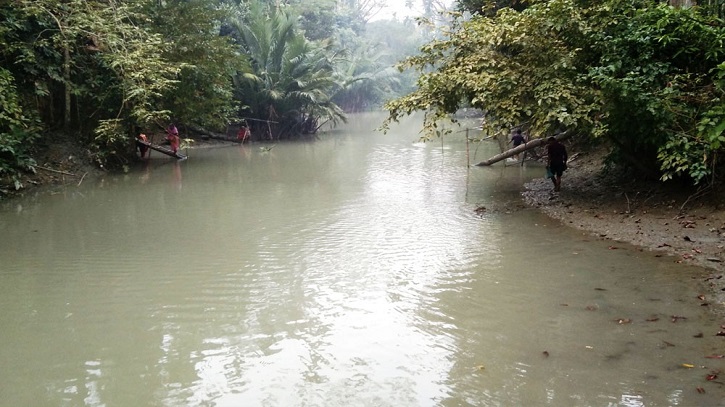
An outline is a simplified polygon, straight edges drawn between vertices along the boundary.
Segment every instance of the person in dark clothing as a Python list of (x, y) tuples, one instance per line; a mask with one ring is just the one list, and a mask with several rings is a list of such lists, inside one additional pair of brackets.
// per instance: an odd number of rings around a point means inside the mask
[(512, 142), (514, 147), (516, 147), (520, 145), (525, 143), (526, 141), (520, 129), (517, 129), (514, 135), (512, 136), (511, 141)]
[(551, 172), (552, 176), (551, 178), (554, 185), (554, 190), (558, 192), (561, 187), (561, 177), (567, 168), (568, 155), (565, 146), (558, 141), (555, 137), (549, 137), (547, 140), (547, 169)]
[[(514, 134), (511, 138), (510, 143), (513, 143), (514, 148), (522, 144), (526, 144), (526, 140), (522, 133), (521, 129), (517, 129)], [(517, 160), (519, 159), (519, 155), (517, 154), (513, 157)]]

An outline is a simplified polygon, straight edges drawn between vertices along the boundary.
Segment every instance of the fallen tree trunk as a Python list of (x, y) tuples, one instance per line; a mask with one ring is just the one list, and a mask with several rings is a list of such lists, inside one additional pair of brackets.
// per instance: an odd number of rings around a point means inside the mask
[(210, 139), (214, 140), (227, 141), (237, 143), (241, 143), (243, 142), (236, 137), (231, 137), (223, 135), (215, 134), (207, 134), (209, 135), (205, 135)]
[(189, 125), (188, 128), (193, 131), (203, 135), (211, 139), (219, 140), (223, 141), (238, 142), (236, 143), (242, 142), (235, 137), (230, 137), (224, 134), (216, 133), (200, 127)]
[[(495, 163), (523, 152), (540, 146), (546, 144), (547, 138), (540, 138), (529, 141), (528, 142), (503, 152), (479, 163), (475, 166), (489, 166)], [(556, 139), (560, 141), (570, 137), (572, 133), (566, 132), (560, 134), (555, 136)]]

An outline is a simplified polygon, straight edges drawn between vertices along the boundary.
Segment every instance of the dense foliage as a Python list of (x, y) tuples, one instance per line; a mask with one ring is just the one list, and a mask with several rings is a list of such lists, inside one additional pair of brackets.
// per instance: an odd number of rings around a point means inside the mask
[(611, 160), (644, 176), (656, 175), (664, 179), (685, 176), (697, 183), (713, 180), (719, 166), (718, 157), (723, 151), (725, 121), (723, 91), (725, 25), (716, 14), (701, 8), (675, 8), (661, 2), (644, 0), (633, 1), (613, 0), (602, 1), (570, 0), (532, 1), (520, 11), (505, 6), (493, 14), (482, 13), (467, 19), (459, 18), (444, 39), (432, 41), (422, 48), (422, 54), (408, 59), (403, 66), (421, 72), (417, 90), (388, 104), (391, 121), (417, 110), (427, 110), (426, 134), (436, 133), (436, 120), (456, 111), (461, 105), (468, 104), (485, 111), (485, 128), (495, 133), (516, 127), (525, 127), (532, 135), (542, 137), (566, 129), (588, 137), (605, 138), (615, 145)]
[[(385, 99), (401, 94), (401, 84), (412, 84), (412, 79), (390, 68), (403, 54), (390, 58), (390, 45), (367, 36), (366, 26), (383, 4), (378, 0), (167, 0), (13, 0), (0, 2), (0, 100), (0, 181), (20, 187), (20, 173), (34, 170), (33, 152), (38, 141), (71, 140), (85, 147), (100, 166), (121, 166), (133, 156), (135, 136), (140, 132), (159, 132), (170, 122), (178, 124), (183, 136), (191, 127), (225, 131), (229, 124), (249, 119), (257, 139), (285, 139), (314, 133), (323, 123), (344, 120), (344, 112), (379, 107)], [(391, 22), (392, 26), (404, 26), (406, 31), (399, 41), (408, 42), (421, 37), (416, 27), (404, 22)]]
[(16, 189), (21, 187), (17, 169), (33, 170), (34, 161), (30, 155), (29, 146), (36, 136), (36, 121), (31, 118), (25, 116), (19, 103), (17, 90), (12, 80), (12, 76), (7, 70), (0, 68), (0, 104), (2, 108), (0, 112), (0, 176), (9, 176), (10, 180)]

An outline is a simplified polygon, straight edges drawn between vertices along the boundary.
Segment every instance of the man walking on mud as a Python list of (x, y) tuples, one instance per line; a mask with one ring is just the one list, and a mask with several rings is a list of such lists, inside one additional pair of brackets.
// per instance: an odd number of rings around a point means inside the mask
[(547, 140), (547, 168), (552, 174), (551, 178), (554, 185), (554, 191), (560, 191), (561, 183), (561, 177), (563, 173), (567, 168), (568, 155), (565, 146), (558, 141), (555, 137), (549, 137)]

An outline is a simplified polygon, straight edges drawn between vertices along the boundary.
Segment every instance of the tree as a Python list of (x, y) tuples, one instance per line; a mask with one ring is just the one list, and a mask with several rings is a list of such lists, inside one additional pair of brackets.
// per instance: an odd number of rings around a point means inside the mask
[(384, 1), (380, 0), (338, 0), (340, 4), (340, 9), (352, 13), (355, 17), (360, 19), (364, 23), (369, 22), (371, 18), (378, 14), (384, 8)]
[(664, 179), (685, 175), (697, 183), (716, 172), (717, 157), (722, 150), (723, 111), (722, 84), (718, 76), (722, 72), (724, 24), (713, 17), (701, 14), (695, 8), (679, 9), (645, 0), (635, 2), (614, 0), (599, 2), (553, 0), (533, 3), (521, 12), (505, 7), (494, 16), (478, 15), (467, 21), (457, 21), (444, 39), (433, 41), (422, 48), (422, 55), (410, 58), (402, 65), (421, 72), (417, 90), (388, 104), (389, 122), (417, 110), (429, 111), (425, 126), (426, 134), (437, 134), (436, 120), (456, 111), (462, 104), (469, 103), (485, 112), (485, 126), (494, 132), (526, 125), (532, 134), (545, 136), (565, 128), (594, 138), (604, 137), (615, 145), (611, 159), (641, 176), (661, 175)]
[(495, 16), (499, 9), (510, 8), (519, 11), (524, 10), (529, 2), (529, 0), (457, 0), (456, 7), (459, 11), (468, 12), (475, 15)]
[(496, 18), (476, 17), (468, 21), (458, 21), (442, 40), (435, 40), (424, 46), (421, 55), (410, 58), (401, 66), (415, 69), (421, 74), (416, 92), (387, 104), (391, 121), (417, 110), (426, 110), (431, 113), (425, 125), (427, 134), (436, 134), (436, 120), (453, 113), (464, 103), (486, 112), (486, 126), (494, 132), (525, 124), (537, 133), (550, 133), (562, 126), (582, 125), (591, 126), (593, 90), (580, 86), (577, 68), (577, 51), (571, 51), (563, 39), (567, 37), (576, 42), (576, 30), (579, 24), (584, 24), (583, 18), (564, 2), (559, 2), (559, 7), (546, 7), (536, 13), (519, 13), (509, 9), (502, 10)]
[(233, 94), (232, 77), (237, 71), (245, 69), (247, 60), (237, 50), (231, 37), (219, 35), (222, 25), (233, 17), (226, 8), (218, 6), (217, 2), (209, 0), (170, 0), (165, 2), (149, 4), (146, 12), (151, 19), (145, 28), (162, 36), (168, 45), (161, 57), (179, 69), (173, 85), (164, 91), (158, 105), (178, 122), (206, 126), (214, 128), (223, 128), (236, 113), (238, 106), (234, 103)]
[(126, 140), (129, 121), (145, 120), (155, 115), (154, 99), (173, 79), (176, 68), (163, 62), (160, 56), (165, 45), (160, 37), (139, 29), (139, 24), (145, 18), (133, 6), (140, 3), (110, 5), (104, 2), (72, 0), (65, 1), (53, 0), (34, 1), (18, 0), (10, 7), (0, 8), (0, 12), (9, 19), (5, 34), (7, 47), (0, 51), (2, 66), (12, 73), (18, 86), (21, 104), (26, 110), (35, 109), (47, 128), (62, 127), (66, 133), (77, 132), (79, 142), (94, 145), (99, 162), (104, 162), (107, 151), (124, 151), (119, 148)]
[(291, 13), (299, 15), (299, 29), (303, 31), (305, 37), (311, 41), (322, 41), (334, 37), (338, 31), (351, 23), (347, 15), (343, 15), (338, 11), (337, 0), (321, 0), (303, 1), (299, 0), (292, 3), (289, 8)]
[(393, 88), (399, 85), (400, 74), (391, 64), (385, 64), (386, 55), (380, 51), (376, 51), (368, 44), (360, 43), (357, 48), (351, 50), (346, 58), (337, 65), (338, 75), (341, 79), (341, 89), (333, 96), (333, 101), (347, 112), (357, 112), (380, 107), (386, 96), (393, 93)]
[(37, 137), (38, 123), (37, 118), (27, 116), (23, 111), (11, 73), (0, 67), (0, 104), (4, 108), (0, 112), (0, 177), (8, 177), (16, 190), (23, 187), (20, 178), (21, 171), (34, 171), (35, 161), (31, 155), (32, 144)]

